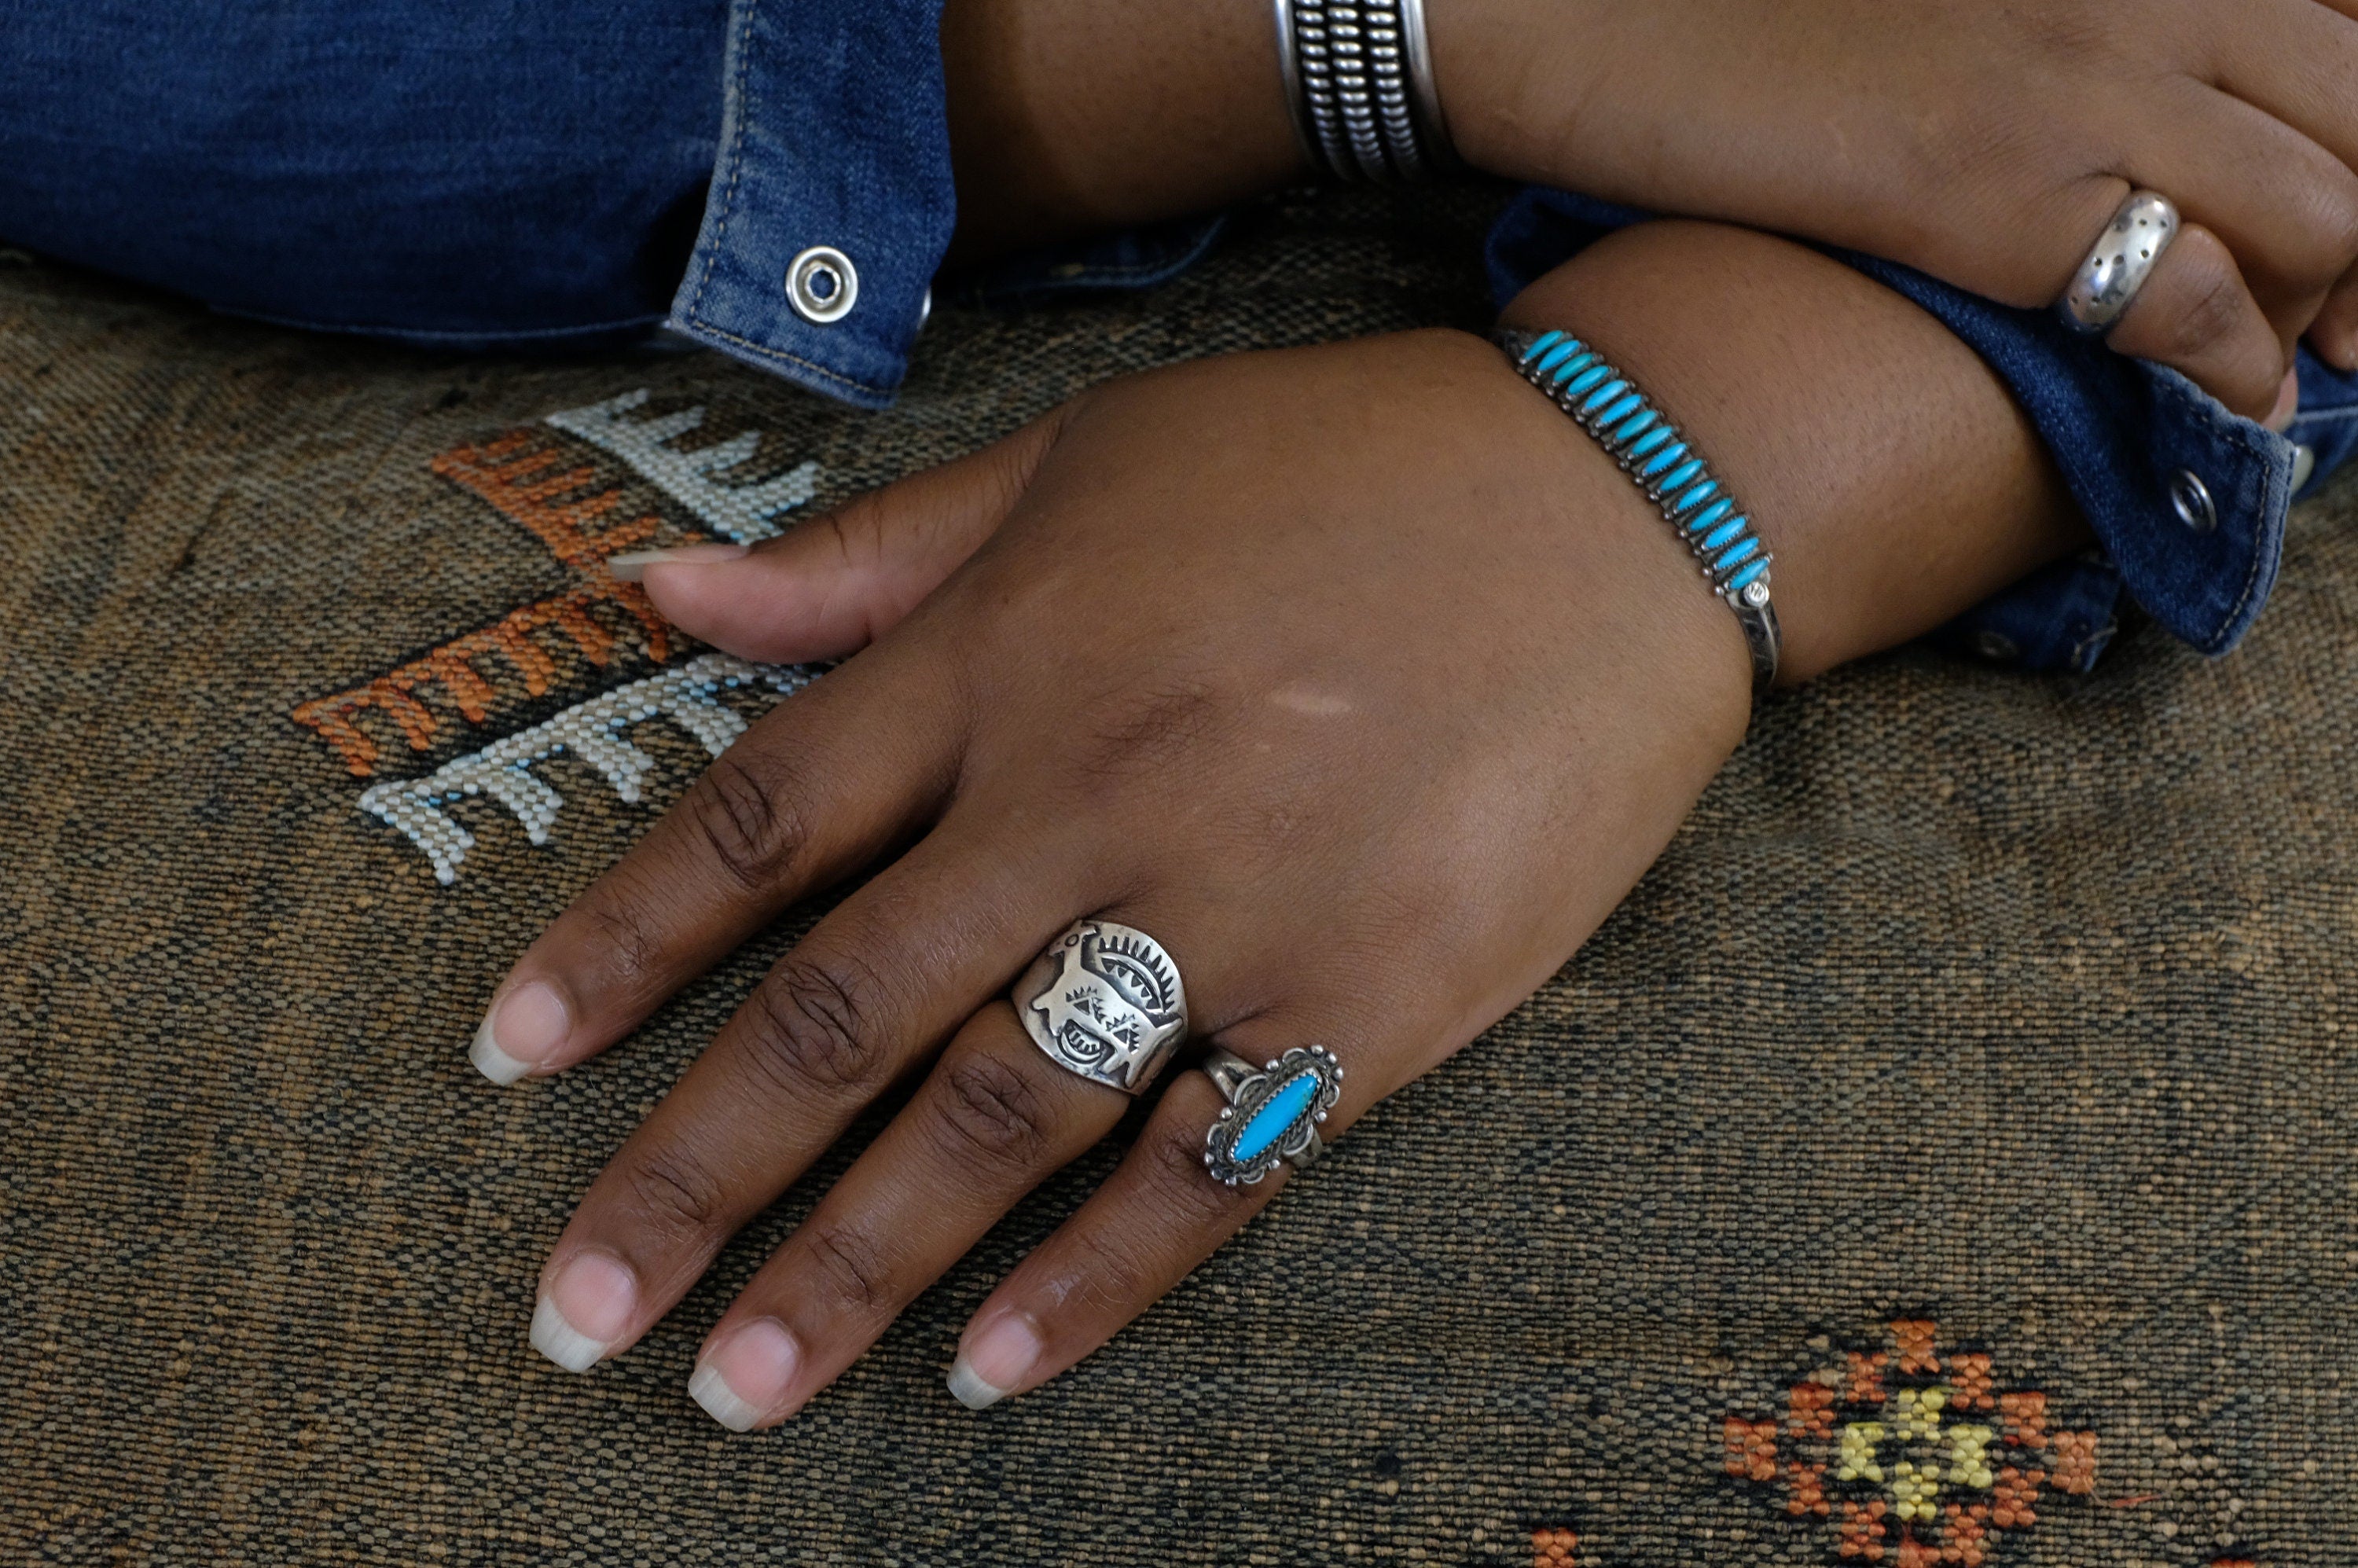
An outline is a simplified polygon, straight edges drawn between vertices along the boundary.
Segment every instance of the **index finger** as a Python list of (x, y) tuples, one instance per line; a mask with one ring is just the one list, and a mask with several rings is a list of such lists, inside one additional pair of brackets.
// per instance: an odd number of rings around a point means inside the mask
[(895, 839), (937, 813), (952, 784), (961, 730), (958, 699), (943, 665), (904, 641), (878, 644), (772, 711), (712, 763), (677, 804), (529, 946), (500, 987), (471, 1048), (471, 1061), (496, 1083), (510, 1084), (531, 1073), (554, 1073), (598, 1053), (630, 1032), (678, 988), (727, 955), (792, 903), (870, 862)]

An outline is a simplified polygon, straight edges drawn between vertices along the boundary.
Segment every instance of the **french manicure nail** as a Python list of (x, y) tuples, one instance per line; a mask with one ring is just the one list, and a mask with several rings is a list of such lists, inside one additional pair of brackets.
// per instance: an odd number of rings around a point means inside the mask
[(946, 1381), (950, 1393), (970, 1410), (980, 1411), (1010, 1394), (1033, 1372), (1044, 1350), (1044, 1341), (1036, 1323), (1024, 1312), (1009, 1312), (991, 1324), (959, 1351)]
[(498, 996), (479, 1029), (470, 1051), (470, 1060), (484, 1076), (499, 1085), (511, 1085), (543, 1064), (564, 1040), (569, 1028), (569, 1016), (563, 1000), (551, 985), (533, 980)]
[(554, 1277), (536, 1304), (530, 1333), (532, 1346), (553, 1362), (571, 1372), (586, 1372), (597, 1364), (625, 1332), (635, 1305), (636, 1281), (629, 1267), (610, 1254), (594, 1250), (579, 1253)]
[(750, 1430), (783, 1402), (800, 1359), (799, 1347), (792, 1334), (774, 1319), (760, 1318), (737, 1329), (702, 1357), (687, 1387), (692, 1399), (724, 1427), (738, 1433)]
[(718, 542), (703, 542), (661, 549), (620, 553), (607, 558), (605, 565), (611, 576), (619, 581), (642, 582), (644, 568), (653, 564), (699, 564), (740, 559), (749, 553), (750, 546)]

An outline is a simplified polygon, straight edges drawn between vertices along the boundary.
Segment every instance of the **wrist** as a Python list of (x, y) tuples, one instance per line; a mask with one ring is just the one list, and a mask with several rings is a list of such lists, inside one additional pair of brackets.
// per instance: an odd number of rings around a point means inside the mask
[(940, 25), (952, 153), (959, 211), (953, 256), (965, 261), (1092, 232), (1215, 210), (1306, 178), (1309, 168), (1288, 116), (1269, 0), (1210, 0), (1174, 6), (1152, 0), (946, 0)]
[(1572, 330), (1606, 354), (1683, 430), (1739, 501), (1776, 558), (1773, 600), (1784, 630), (1784, 685), (1922, 634), (2085, 541), (2085, 528), (2024, 418), (1990, 369), (1932, 318), (1856, 272), (1803, 246), (1746, 231), (1679, 222), (1643, 225), (1601, 242), (1527, 290), (1505, 313), (1510, 326)]

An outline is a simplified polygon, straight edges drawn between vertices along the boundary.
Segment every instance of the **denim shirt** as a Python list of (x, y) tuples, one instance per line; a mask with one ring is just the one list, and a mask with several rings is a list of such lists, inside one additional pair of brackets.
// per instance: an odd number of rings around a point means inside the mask
[[(226, 310), (293, 324), (449, 346), (599, 341), (659, 324), (828, 395), (868, 408), (888, 406), (901, 384), (955, 220), (936, 0), (284, 0), (232, 8), (158, 8), (137, 0), (17, 8), (0, 62), (0, 239), (191, 295)], [(2302, 412), (2288, 439), (2233, 416), (2182, 378), (2070, 336), (2043, 313), (2008, 310), (1872, 257), (1843, 257), (1932, 312), (1991, 364), (2029, 416), (2090, 521), (2099, 547), (2031, 577), (1949, 628), (1951, 643), (2027, 668), (2089, 668), (2120, 623), (2125, 600), (2207, 654), (2232, 649), (2258, 613), (2273, 582), (2300, 445), (2313, 453), (2312, 488), (2358, 449), (2358, 381), (2301, 355)], [(990, 290), (1016, 300), (1049, 287), (1141, 287), (1173, 275), (1216, 239), (1216, 218), (1139, 232), (993, 268)], [(1489, 273), (1503, 297), (1597, 236), (1644, 214), (1537, 189), (1512, 204), (1490, 239)]]

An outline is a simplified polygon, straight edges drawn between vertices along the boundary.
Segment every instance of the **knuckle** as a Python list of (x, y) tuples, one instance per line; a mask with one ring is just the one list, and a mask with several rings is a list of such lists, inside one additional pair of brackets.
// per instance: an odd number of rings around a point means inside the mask
[(936, 1104), (935, 1123), (948, 1152), (961, 1162), (990, 1166), (1012, 1164), (1028, 1169), (1038, 1162), (1046, 1142), (1040, 1093), (1033, 1082), (1020, 1070), (997, 1057), (975, 1054), (945, 1069)]
[(1204, 1166), (1206, 1141), (1203, 1129), (1174, 1121), (1164, 1125), (1151, 1125), (1141, 1139), (1142, 1172), (1157, 1205), (1166, 1210), (1183, 1229), (1224, 1232), (1238, 1222), (1249, 1201), (1244, 1195), (1215, 1179)]
[(682, 1152), (664, 1152), (645, 1153), (624, 1166), (624, 1182), (635, 1213), (666, 1236), (701, 1236), (719, 1227), (726, 1210), (726, 1195), (719, 1181), (703, 1162)]
[(2319, 180), (2315, 187), (2313, 222), (2322, 254), (2321, 269), (2328, 283), (2340, 277), (2358, 257), (2358, 178), (2337, 168), (2334, 178)]
[(597, 939), (593, 950), (610, 976), (626, 991), (640, 991), (664, 971), (665, 944), (642, 901), (626, 892), (615, 897), (600, 900), (587, 911), (589, 922)]
[(795, 805), (788, 781), (781, 771), (758, 772), (732, 749), (715, 759), (685, 799), (690, 822), (723, 873), (742, 890), (764, 892), (790, 872), (809, 839), (806, 817)]
[(892, 1270), (885, 1251), (868, 1233), (842, 1224), (817, 1224), (806, 1228), (801, 1243), (814, 1271), (839, 1303), (866, 1312), (888, 1305), (892, 1298)]
[(1074, 1245), (1083, 1256), (1075, 1276), (1086, 1281), (1081, 1292), (1090, 1303), (1118, 1311), (1136, 1310), (1160, 1294), (1154, 1271), (1135, 1244), (1120, 1240), (1100, 1227), (1076, 1227), (1072, 1234)]
[(871, 979), (852, 966), (798, 954), (790, 956), (755, 992), (744, 1018), (746, 1054), (752, 1068), (780, 1095), (797, 1098), (815, 1088), (838, 1093), (862, 1088), (872, 1083), (882, 1062)]

